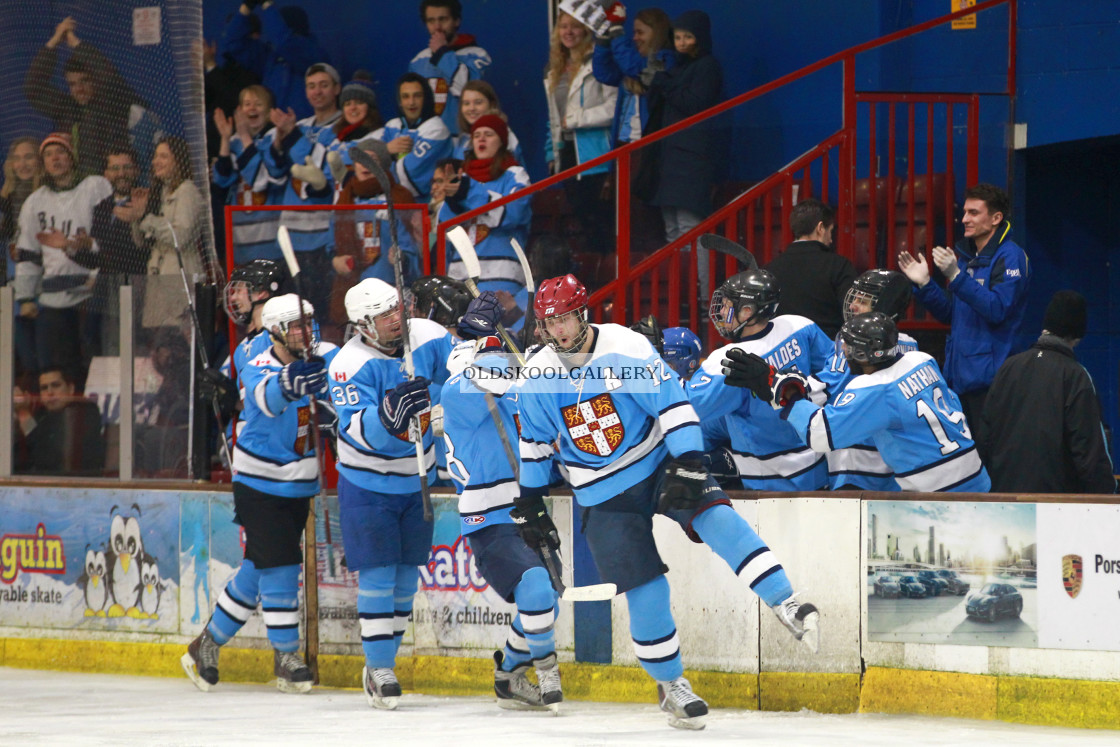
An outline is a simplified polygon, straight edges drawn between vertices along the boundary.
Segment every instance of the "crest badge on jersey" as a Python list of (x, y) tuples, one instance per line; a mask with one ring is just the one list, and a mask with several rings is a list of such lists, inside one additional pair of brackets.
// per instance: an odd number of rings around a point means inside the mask
[(602, 457), (611, 455), (624, 440), (624, 428), (610, 394), (604, 393), (589, 400), (561, 408), (562, 416), (575, 446), (583, 452)]
[[(421, 435), (429, 429), (431, 418), (431, 413), (430, 409), (423, 412), (420, 416)], [(396, 435), (396, 438), (402, 441), (409, 442), (409, 431), (404, 432)]]
[(1082, 558), (1078, 555), (1071, 554), (1065, 555), (1062, 559), (1062, 579), (1064, 587), (1067, 593), (1072, 598), (1076, 598), (1081, 590), (1082, 584)]

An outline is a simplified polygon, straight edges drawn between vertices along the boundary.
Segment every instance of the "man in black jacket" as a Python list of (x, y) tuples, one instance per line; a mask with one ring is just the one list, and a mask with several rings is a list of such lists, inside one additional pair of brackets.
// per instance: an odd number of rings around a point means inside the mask
[(992, 479), (992, 492), (1023, 493), (1115, 493), (1116, 482), (1101, 419), (1100, 404), (1090, 375), (1078, 362), (1072, 349), (1084, 336), (1087, 324), (1086, 302), (1082, 294), (1069, 290), (1057, 291), (1047, 308), (1041, 337), (1029, 350), (1005, 360), (990, 388), (983, 415), (984, 424), (981, 453)]
[(30, 401), (17, 392), (14, 413), (17, 422), (15, 472), (19, 474), (74, 475), (100, 476), (105, 466), (105, 443), (102, 437), (100, 413), (96, 403), (76, 393), (76, 383), (71, 372), (55, 367), (44, 369), (39, 375), (39, 401), (42, 408), (35, 414), (30, 407)]
[(781, 310), (782, 314), (803, 316), (812, 320), (831, 338), (835, 338), (844, 322), (843, 311), (847, 291), (858, 275), (850, 260), (835, 253), (832, 247), (835, 221), (833, 208), (819, 200), (809, 198), (801, 201), (790, 210), (790, 224), (795, 240), (766, 267), (778, 280), (782, 295)]

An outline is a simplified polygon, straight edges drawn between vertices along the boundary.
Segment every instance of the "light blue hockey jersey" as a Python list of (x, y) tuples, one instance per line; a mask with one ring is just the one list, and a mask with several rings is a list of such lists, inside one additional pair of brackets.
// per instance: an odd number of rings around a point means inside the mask
[(791, 427), (782, 421), (770, 404), (755, 397), (748, 389), (725, 385), (721, 362), (733, 347), (759, 355), (777, 369), (795, 367), (804, 374), (811, 375), (824, 367), (833, 349), (833, 342), (809, 318), (793, 315), (781, 315), (776, 317), (759, 333), (714, 351), (690, 380), (687, 389), (689, 399), (701, 419), (724, 417), (731, 442), (731, 448), (745, 490), (806, 491), (823, 489), (827, 484), (827, 466), (825, 458), (805, 446)]
[[(270, 129), (257, 135), (249, 146), (245, 147), (237, 136), (230, 139), (230, 159), (219, 158), (215, 161), (212, 171), (212, 180), (216, 186), (229, 189), (227, 204), (243, 206), (277, 205), (284, 204), (285, 183), (272, 177), (266, 166), (263, 155), (271, 146), (274, 129)], [(234, 263), (239, 266), (257, 258), (280, 260), (281, 256), (276, 238), (281, 214), (277, 211), (235, 211), (233, 217)]]
[[(480, 290), (507, 291), (516, 295), (526, 286), (524, 272), (510, 239), (515, 239), (526, 248), (532, 215), (530, 200), (520, 199), (489, 211), (462, 225), (475, 245), (481, 272)], [(488, 182), (470, 181), (466, 197), (462, 201), (444, 200), (437, 221), (443, 222), (524, 188), (530, 184), (527, 172), (520, 166), (508, 167), (496, 180)], [(448, 275), (457, 279), (466, 279), (466, 268), (449, 242), (447, 247)]]
[[(464, 132), (454, 136), (452, 140), (453, 146), (452, 157), (461, 160), (465, 158), (466, 151), (470, 149), (471, 143), (471, 133)], [(521, 166), (525, 165), (522, 151), (519, 140), (513, 131), (510, 129), (508, 138), (507, 149)]]
[[(891, 471), (869, 438), (861, 443), (827, 452), (826, 456), (829, 470), (829, 490), (846, 489), (888, 492), (901, 490)], [(855, 375), (851, 372), (847, 360), (842, 353), (837, 343), (826, 368), (816, 374), (816, 378), (825, 386), (827, 401), (835, 401)], [(917, 342), (910, 336), (900, 333), (898, 345), (902, 353), (918, 350)]]
[(394, 166), (397, 183), (404, 186), (417, 197), (417, 202), (428, 202), (430, 198), (431, 181), (437, 162), (450, 157), (452, 150), (451, 133), (439, 117), (432, 117), (422, 122), (416, 127), (410, 127), (402, 117), (396, 117), (372, 135), (386, 143), (403, 134), (413, 139), (413, 149), (402, 156), (398, 156)]
[(519, 492), (518, 481), (490, 412), (486, 394), (490, 395), (499, 414), (506, 437), (518, 460), (517, 392), (511, 378), (503, 379), (497, 376), (484, 380), (476, 374), (489, 369), (510, 372), (509, 362), (504, 356), (491, 354), (474, 359), (474, 341), (469, 341), (456, 346), (451, 361), (461, 356), (471, 365), (458, 366), (449, 361), (449, 369), (463, 367), (464, 371), (454, 372), (442, 389), (441, 395), (444, 413), (444, 441), (446, 445), (448, 470), (459, 497), (459, 509), (463, 536), (490, 525), (513, 522), (508, 514)]
[(451, 134), (458, 133), (459, 100), (466, 83), (482, 77), (486, 68), (491, 64), (491, 58), (484, 49), (474, 44), (472, 35), (459, 34), (464, 44), (438, 51), (435, 56), (427, 46), (413, 58), (409, 65), (408, 71), (416, 73), (427, 79), (434, 95), (436, 113), (440, 116)]
[(652, 475), (669, 454), (676, 455), (703, 449), (699, 421), (679, 382), (679, 377), (659, 356), (643, 335), (616, 324), (591, 324), (589, 333), (596, 335), (589, 358), (579, 367), (569, 369), (549, 346), (542, 349), (528, 361), (519, 384), (521, 483), (523, 489), (546, 488), (551, 478), (554, 441), (559, 437), (560, 456), (579, 504), (585, 506), (600, 504)]
[[(421, 489), (415, 447), (407, 438), (407, 433), (397, 436), (388, 433), (380, 421), (378, 409), (386, 393), (406, 379), (403, 358), (388, 356), (366, 343), (360, 335), (349, 340), (334, 358), (329, 369), (330, 395), (338, 416), (339, 472), (355, 485), (371, 491), (386, 494), (414, 493)], [(430, 320), (413, 318), (408, 321), (415, 374), (441, 384), (448, 378), (446, 363), (451, 351), (451, 337), (443, 327)], [(423, 428), (424, 461), (429, 480), (435, 478), (435, 458), (432, 434), (428, 426), (430, 414), (426, 412), (420, 417)]]
[(801, 438), (818, 453), (859, 443), (870, 437), (903, 490), (921, 492), (989, 492), (990, 480), (977, 452), (957, 396), (946, 384), (934, 359), (926, 353), (908, 352), (893, 364), (874, 373), (854, 377), (834, 402), (822, 408), (806, 400), (795, 403), (788, 413), (788, 420)]
[[(279, 155), (274, 147), (270, 147), (263, 152), (264, 163), (271, 177), (285, 185), (284, 205), (330, 205), (333, 201), (333, 190), (330, 181), (321, 189), (317, 190), (310, 185), (291, 175), (290, 170), (293, 165), (303, 165), (308, 156), (312, 156), (312, 162), (327, 174), (330, 170), (325, 161), (326, 148), (317, 147), (320, 137), (332, 135), (332, 126), (342, 115), (339, 111), (325, 123), (317, 123), (314, 115), (298, 121), (296, 127), (282, 143), (282, 151)], [(299, 252), (313, 251), (331, 246), (331, 211), (283, 211), (280, 216), (280, 223), (288, 228), (294, 251)]]
[[(378, 259), (362, 271), (361, 279), (378, 278), (391, 285), (395, 285), (395, 270), (389, 256), (389, 248), (393, 245), (387, 208), (376, 210), (347, 212), (347, 217), (351, 219), (363, 252), (367, 252), (370, 257), (375, 251), (379, 253)], [(413, 235), (402, 217), (403, 213), (397, 212), (397, 239), (399, 247), (403, 253), (403, 281), (406, 286), (421, 275), (419, 251)], [(380, 194), (372, 198), (353, 197), (353, 204), (385, 205), (385, 196)], [(347, 222), (339, 221), (339, 230), (344, 230)]]
[[(257, 351), (238, 372), (240, 386), (244, 393), (242, 419), (233, 453), (233, 480), (271, 495), (290, 497), (306, 497), (314, 495), (318, 489), (316, 455), (312, 435), (310, 397), (290, 402), (282, 394), (278, 375), (284, 366), (269, 346)], [(334, 344), (322, 342), (315, 351), (329, 363), (340, 350)], [(269, 340), (268, 335), (258, 335), (255, 339)]]

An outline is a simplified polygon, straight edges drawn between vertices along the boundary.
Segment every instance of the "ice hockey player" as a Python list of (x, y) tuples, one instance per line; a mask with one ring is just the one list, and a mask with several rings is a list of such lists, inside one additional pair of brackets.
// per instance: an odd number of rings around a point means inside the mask
[(235, 520), (245, 531), (245, 557), (237, 572), (221, 594), (216, 607), (202, 634), (192, 641), (180, 663), (198, 688), (206, 692), (219, 681), (218, 661), (220, 648), (238, 632), (260, 604), (274, 656), (274, 672), (281, 692), (306, 693), (312, 688), (312, 673), (299, 655), (299, 580), (302, 558), (300, 543), (308, 515), (310, 498), (318, 492), (318, 452), (310, 428), (310, 398), (327, 393), (326, 363), (338, 352), (334, 345), (319, 342), (311, 304), (290, 294), (269, 299), (261, 310), (260, 321), (273, 345), (255, 354), (238, 373), (241, 386), (246, 393), (242, 427), (233, 454), (233, 483)]
[[(557, 595), (539, 555), (522, 540), (509, 513), (519, 492), (516, 472), (518, 440), (516, 389), (512, 387), (518, 372), (515, 361), (504, 355), (501, 340), (493, 335), (492, 319), (502, 311), (495, 292), (487, 291), (471, 302), (457, 329), (467, 341), (457, 346), (449, 364), (453, 374), (443, 389), (444, 432), (450, 472), (459, 496), (462, 535), (467, 538), (479, 572), (502, 598), (518, 607), (503, 651), (495, 651), (494, 689), (500, 707), (510, 709), (558, 709), (563, 698), (554, 640)], [(525, 674), (534, 667), (539, 685), (532, 684)], [(491, 414), (491, 404), (502, 421), (501, 432)], [(512, 465), (504, 447), (515, 457)]]
[[(879, 310), (896, 322), (910, 305), (912, 294), (910, 280), (900, 272), (882, 269), (872, 269), (861, 274), (849, 289), (844, 302), (843, 317), (845, 322), (860, 314)], [(899, 486), (874, 445), (869, 441), (828, 452), (829, 488), (835, 490), (899, 491)], [(848, 383), (856, 374), (848, 364), (838, 334), (833, 353), (825, 369), (817, 373), (815, 378), (825, 385), (826, 401), (835, 401)], [(917, 343), (911, 336), (900, 332), (898, 345), (901, 353), (919, 349)]]
[(730, 277), (712, 294), (709, 316), (720, 334), (731, 343), (711, 353), (687, 387), (690, 402), (703, 420), (724, 417), (743, 488), (751, 490), (808, 491), (825, 489), (828, 483), (826, 458), (805, 446), (789, 426), (781, 421), (769, 406), (751, 395), (736, 376), (724, 376), (721, 361), (756, 354), (778, 370), (794, 367), (809, 376), (825, 368), (834, 344), (809, 318), (793, 315), (778, 315), (780, 288), (773, 274), (763, 269), (752, 269)]
[(670, 608), (669, 587), (652, 533), (652, 515), (660, 512), (678, 523), (694, 541), (708, 543), (776, 614), (782, 623), (814, 651), (818, 644), (818, 613), (813, 605), (797, 603), (785, 572), (771, 551), (737, 513), (701, 462), (702, 443), (698, 419), (677, 377), (640, 334), (614, 324), (588, 324), (585, 287), (571, 274), (541, 282), (533, 304), (538, 328), (546, 345), (526, 363), (518, 390), (521, 436), (520, 494), (511, 513), (528, 546), (558, 548), (556, 529), (544, 506), (554, 442), (559, 441), (560, 456), (568, 467), (569, 479), (584, 517), (583, 528), (600, 577), (625, 594), (630, 614), (630, 632), (640, 664), (658, 683), (659, 703), (677, 728), (702, 729), (707, 706), (684, 677), (678, 638)]
[[(421, 489), (415, 444), (410, 441), (410, 422), (418, 418), (424, 450), (424, 468), (430, 481), (435, 479), (435, 451), (429, 425), (429, 383), (443, 384), (447, 377), (446, 363), (451, 351), (451, 336), (437, 322), (421, 319), (404, 320), (396, 289), (378, 278), (366, 278), (345, 293), (347, 317), (359, 332), (344, 345), (329, 367), (330, 395), (339, 417), (339, 503), (346, 565), (359, 576), (357, 607), (365, 662), (362, 678), (364, 691), (371, 708), (395, 709), (402, 691), (394, 671), (396, 654), (411, 612), (418, 583), (418, 566), (428, 561), (434, 525), (423, 519)], [(403, 356), (405, 334), (409, 335), (414, 376), (405, 375)]]
[(957, 396), (947, 385), (936, 362), (928, 354), (916, 351), (901, 353), (898, 344), (898, 333), (894, 321), (880, 311), (856, 316), (844, 324), (839, 337), (851, 369), (859, 372), (847, 385), (835, 401), (823, 408), (804, 398), (806, 378), (796, 372), (770, 372), (770, 402), (782, 419), (790, 423), (804, 442), (820, 453), (872, 439), (902, 490), (917, 492), (989, 492), (991, 482), (978, 454)]

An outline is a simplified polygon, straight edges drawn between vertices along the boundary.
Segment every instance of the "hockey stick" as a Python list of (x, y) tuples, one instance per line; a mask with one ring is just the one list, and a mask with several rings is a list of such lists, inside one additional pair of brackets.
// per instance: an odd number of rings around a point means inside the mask
[(535, 283), (530, 265), (525, 252), (516, 238), (511, 238), (511, 244), (522, 267), (528, 293), (527, 304), (521, 337), (523, 345), (526, 349), (533, 343), (533, 328), (531, 324), (534, 320), (535, 295)]
[[(354, 162), (361, 165), (374, 175), (382, 189), (387, 206), (390, 234), (390, 256), (394, 258), (393, 263), (399, 310), (403, 332), (402, 339), (406, 376), (411, 382), (415, 377), (415, 369), (412, 356), (409, 325), (406, 310), (403, 280), (403, 260), (398, 241), (395, 207), (391, 193), (392, 183), (381, 162), (382, 157), (391, 163), (391, 156), (383, 143), (373, 140), (373, 146), (377, 151), (377, 157), (356, 146), (349, 149), (349, 155)], [(415, 444), (424, 520), (428, 522), (433, 521), (433, 512), (424, 457), (423, 433), (419, 416), (411, 419), (409, 428), (410, 438)]]
[[(318, 657), (319, 653), (319, 626), (317, 542), (315, 500), (312, 496), (304, 529), (305, 654), (306, 662), (313, 675), (313, 684), (319, 683)], [(279, 226), (277, 239), (295, 287), (304, 344), (302, 357), (305, 361), (310, 354), (308, 334), (312, 327), (303, 309), (302, 279), (300, 269), (286, 226)], [(319, 429), (316, 397), (313, 393), (309, 398), (310, 423), (317, 473), (318, 492), (325, 506), (325, 482), (322, 464), (322, 441)]]
[(697, 243), (701, 248), (731, 256), (747, 266), (747, 271), (758, 267), (756, 259), (753, 254), (740, 244), (717, 234), (703, 234), (697, 239)]
[[(598, 601), (610, 599), (617, 594), (617, 585), (609, 583), (577, 587), (567, 587), (563, 582), (556, 560), (546, 542), (542, 541), (537, 549), (549, 574), (553, 587), (564, 601)], [(519, 461), (510, 441), (509, 436), (501, 420), (494, 397), (491, 393), (483, 390), (488, 410), (495, 426), (505, 454), (515, 478), (519, 480)], [(471, 280), (466, 283), (473, 297), (477, 298), (480, 294), (476, 284)], [(525, 361), (511, 341), (507, 339), (507, 343), (517, 355), (523, 366)], [(465, 264), (469, 264), (464, 253), (460, 251)], [(473, 258), (473, 245), (469, 250)]]
[[(182, 280), (193, 325), (198, 338), (197, 350), (202, 364), (205, 369), (210, 369), (209, 356), (205, 348), (205, 338), (197, 312), (191, 287), (186, 275), (185, 266), (177, 234), (170, 220), (166, 220), (167, 225), (170, 232), (177, 259), (180, 276)], [(218, 394), (216, 389), (211, 396), (211, 403), (217, 426), (221, 447), (221, 455), (227, 469), (232, 470), (232, 462), (231, 453), (221, 415), (221, 409), (218, 399)]]
[[(447, 232), (447, 238), (451, 241), (458, 253), (466, 269), (467, 277), (464, 282), (473, 296), (477, 297), (480, 293), (476, 283), (481, 274), (480, 264), (474, 246), (466, 232), (461, 226), (456, 226)], [(497, 331), (509, 349), (515, 356), (522, 367), (527, 363), (520, 349), (504, 326), (499, 322), (497, 326)]]

